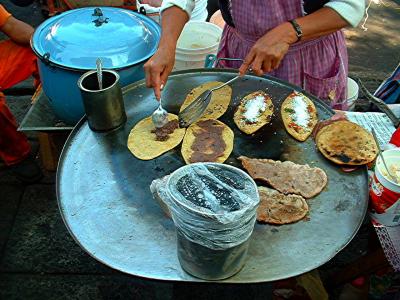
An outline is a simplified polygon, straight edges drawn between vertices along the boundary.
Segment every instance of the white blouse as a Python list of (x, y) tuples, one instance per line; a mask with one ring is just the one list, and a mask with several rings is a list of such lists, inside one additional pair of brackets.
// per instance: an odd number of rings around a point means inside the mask
[[(346, 20), (351, 26), (355, 27), (359, 24), (362, 19), (364, 15), (365, 7), (365, 0), (331, 0), (323, 6), (328, 7), (334, 10)], [(190, 17), (194, 12), (195, 6), (197, 11), (199, 3), (203, 4), (204, 0), (164, 0), (162, 6), (161, 11), (162, 11), (172, 6), (177, 6), (184, 10)], [(204, 11), (203, 7), (200, 8)]]

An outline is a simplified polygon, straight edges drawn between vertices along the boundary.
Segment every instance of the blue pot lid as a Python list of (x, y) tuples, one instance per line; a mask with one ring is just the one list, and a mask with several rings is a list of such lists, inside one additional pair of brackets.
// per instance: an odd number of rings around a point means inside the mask
[(95, 8), (91, 7), (71, 10), (49, 19), (44, 22), (36, 29), (31, 42), (32, 49), (40, 58), (62, 67), (87, 70), (96, 68), (96, 59), (101, 57), (104, 68), (117, 69), (126, 67), (143, 62), (152, 56), (157, 49), (161, 31), (159, 25), (151, 19), (132, 11), (118, 8), (108, 7)]

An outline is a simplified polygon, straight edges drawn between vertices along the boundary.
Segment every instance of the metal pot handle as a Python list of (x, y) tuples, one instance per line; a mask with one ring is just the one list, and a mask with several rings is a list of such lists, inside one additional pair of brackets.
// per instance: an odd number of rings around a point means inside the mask
[(143, 15), (147, 15), (146, 9), (142, 6), (141, 6), (139, 10), (139, 13)]
[(40, 59), (44, 64), (48, 66), (53, 67), (54, 65), (50, 60), (50, 54), (51, 53), (47, 52), (41, 57), (40, 58)]
[(239, 61), (243, 62), (243, 59), (235, 58), (217, 58), (217, 56), (213, 54), (209, 54), (211, 55), (207, 55), (205, 61), (205, 68), (217, 68), (221, 60), (222, 61)]

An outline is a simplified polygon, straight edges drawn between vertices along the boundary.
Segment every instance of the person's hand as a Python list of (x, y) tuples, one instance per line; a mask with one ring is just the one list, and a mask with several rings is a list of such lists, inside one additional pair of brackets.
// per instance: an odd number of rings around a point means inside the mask
[(293, 28), (289, 23), (285, 23), (276, 27), (268, 32), (255, 43), (245, 58), (243, 63), (239, 70), (240, 75), (244, 75), (249, 68), (251, 67), (254, 73), (260, 76), (264, 74), (272, 71), (278, 68), (282, 60), (288, 51), (290, 44), (295, 42), (297, 39)]
[(144, 69), (146, 77), (146, 86), (153, 88), (157, 100), (160, 100), (161, 86), (166, 84), (167, 79), (173, 68), (175, 61), (175, 52), (178, 39), (185, 25), (189, 18), (187, 13), (180, 8), (175, 6), (172, 6), (164, 11), (162, 17), (162, 32), (157, 52), (153, 56), (144, 66)]
[(161, 96), (161, 85), (165, 85), (167, 81), (168, 77), (172, 70), (175, 62), (175, 48), (171, 47), (166, 47), (164, 48), (159, 48), (153, 56), (144, 66), (145, 73), (146, 77), (146, 87), (153, 88), (157, 100), (159, 100)]
[(141, 3), (142, 4), (147, 4), (153, 7), (161, 7), (162, 3), (162, 0), (144, 0), (140, 1)]

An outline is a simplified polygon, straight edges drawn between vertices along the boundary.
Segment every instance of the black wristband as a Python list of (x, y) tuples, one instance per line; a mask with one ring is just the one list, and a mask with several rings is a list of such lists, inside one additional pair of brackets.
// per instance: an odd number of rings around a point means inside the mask
[(303, 34), (302, 30), (300, 26), (295, 19), (289, 21), (292, 25), (295, 31), (297, 38), (297, 42), (300, 41), (303, 35)]

